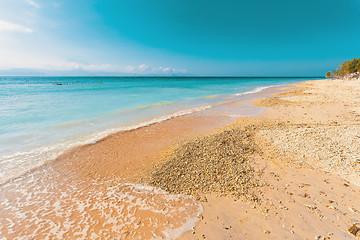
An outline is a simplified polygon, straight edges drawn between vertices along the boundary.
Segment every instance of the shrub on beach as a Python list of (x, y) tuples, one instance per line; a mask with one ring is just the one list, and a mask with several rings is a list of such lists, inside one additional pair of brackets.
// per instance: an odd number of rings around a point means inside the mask
[[(359, 75), (360, 69), (360, 58), (358, 59), (354, 58), (353, 60), (349, 60), (344, 62), (344, 63), (338, 65), (338, 68), (332, 72), (332, 76), (341, 77), (352, 75)], [(326, 76), (328, 75), (327, 73)]]

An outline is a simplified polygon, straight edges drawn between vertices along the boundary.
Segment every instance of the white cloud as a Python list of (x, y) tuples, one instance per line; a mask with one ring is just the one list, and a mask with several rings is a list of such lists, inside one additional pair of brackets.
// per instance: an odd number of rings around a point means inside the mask
[(21, 25), (9, 22), (2, 20), (0, 20), (0, 31), (14, 31), (28, 33), (32, 33), (33, 31), (32, 29), (25, 27)]
[(112, 64), (89, 64), (81, 63), (73, 61), (67, 61), (53, 56), (51, 57), (39, 54), (36, 56), (24, 52), (20, 50), (16, 51), (3, 49), (0, 48), (0, 56), (4, 56), (0, 60), (0, 70), (21, 69), (30, 69), (35, 70), (41, 72), (42, 70), (47, 71), (74, 71), (94, 73), (99, 72), (103, 72), (125, 74), (144, 74), (142, 75), (151, 74), (159, 75), (178, 74), (187, 73), (186, 69), (178, 69), (170, 67), (154, 67), (146, 64), (142, 64), (135, 66), (124, 66)]
[(138, 66), (138, 70), (142, 72), (149, 70), (151, 68), (149, 66), (145, 64), (142, 64)]
[(127, 66), (124, 68), (125, 72), (134, 72), (136, 70), (136, 66)]
[(33, 0), (25, 0), (25, 1), (27, 4), (36, 8), (39, 8), (40, 7), (38, 3)]
[(124, 70), (121, 72), (132, 73), (151, 74), (164, 74), (181, 73), (185, 73), (188, 71), (185, 69), (179, 69), (168, 67), (156, 67), (150, 66), (146, 64), (142, 64), (138, 66), (127, 66), (121, 70)]

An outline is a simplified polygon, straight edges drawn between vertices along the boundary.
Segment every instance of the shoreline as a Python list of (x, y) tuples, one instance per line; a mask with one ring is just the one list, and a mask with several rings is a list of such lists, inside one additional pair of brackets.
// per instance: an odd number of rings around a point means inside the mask
[[(131, 236), (141, 236), (146, 239), (156, 236), (161, 236), (170, 231), (174, 234), (182, 228), (181, 233), (190, 230), (189, 227), (183, 228), (189, 217), (198, 221), (197, 202), (194, 198), (177, 197), (179, 202), (173, 202), (171, 195), (162, 197), (154, 190), (148, 191), (146, 186), (139, 189), (128, 187), (128, 183), (137, 182), (146, 169), (156, 163), (158, 154), (166, 148), (176, 143), (205, 133), (235, 121), (238, 112), (237, 107), (243, 107), (247, 113), (250, 99), (245, 97), (246, 101), (233, 102), (228, 106), (221, 104), (208, 110), (170, 119), (166, 121), (137, 129), (113, 134), (93, 144), (76, 147), (36, 170), (0, 186), (0, 198), (5, 204), (10, 204), (11, 208), (0, 205), (0, 213), (5, 216), (0, 225), (9, 229), (8, 238), (15, 237), (14, 233), (19, 232), (22, 236), (37, 237), (51, 236), (56, 238), (56, 234), (47, 230), (51, 225), (63, 223), (55, 216), (71, 213), (72, 217), (64, 220), (70, 228), (62, 231), (69, 237), (79, 234), (79, 229), (70, 224), (70, 220), (77, 222), (87, 236), (101, 233), (105, 230), (113, 237), (124, 234)], [(119, 208), (129, 208), (138, 213), (133, 216), (137, 220), (125, 228), (121, 228), (106, 215), (106, 206), (111, 206), (112, 211), (119, 211)], [(98, 225), (105, 224), (110, 221), (111, 225), (104, 229), (100, 227), (92, 227), (86, 224), (89, 218)], [(89, 207), (83, 208), (88, 205), (97, 205), (101, 214), (94, 215)], [(129, 197), (139, 199), (142, 205), (134, 205), (128, 202)], [(122, 222), (129, 217), (122, 212), (118, 212), (118, 221)], [(118, 189), (119, 193), (109, 198), (98, 197), (114, 192), (114, 189)], [(34, 220), (45, 223), (40, 228), (30, 222)], [(19, 213), (32, 215), (25, 219), (18, 219)], [(167, 210), (159, 215), (159, 208), (164, 204)], [(43, 202), (56, 202), (52, 208)], [(141, 211), (143, 203), (149, 210), (145, 212)], [(14, 226), (4, 219), (12, 219)], [(158, 207), (156, 201), (163, 202)], [(34, 213), (39, 211), (44, 213), (40, 215)], [(5, 230), (0, 228), (0, 235)], [(229, 117), (230, 113), (236, 116)], [(119, 203), (114, 206), (114, 201)], [(51, 189), (50, 193), (45, 189)], [(263, 96), (266, 92), (259, 94)], [(154, 202), (156, 198), (161, 198)], [(22, 199), (19, 203), (17, 199)], [(148, 211), (152, 211), (151, 215)]]
[[(26, 163), (36, 161), (43, 158), (42, 162), (37, 162), (29, 169), (27, 169), (16, 176), (5, 177), (0, 183), (2, 185), (21, 177), (55, 161), (63, 155), (74, 150), (76, 148), (80, 148), (103, 140), (113, 135), (135, 130), (157, 124), (176, 118), (188, 115), (197, 114), (195, 113), (205, 111), (215, 106), (225, 104), (225, 105), (230, 104), (233, 102), (242, 101), (241, 97), (254, 97), (250, 95), (262, 94), (261, 92), (269, 88), (279, 88), (285, 84), (281, 84), (279, 85), (271, 85), (259, 87), (255, 87), (253, 90), (242, 93), (232, 94), (225, 97), (221, 97), (218, 102), (202, 104), (188, 108), (181, 109), (167, 114), (158, 116), (135, 124), (126, 124), (122, 126), (113, 127), (87, 135), (83, 135), (75, 137), (70, 140), (66, 140), (56, 143), (36, 148), (30, 151), (24, 151), (16, 153), (2, 155), (1, 158), (7, 161), (21, 159), (27, 159), (20, 161), (30, 165), (32, 163)], [(200, 97), (206, 99), (215, 97), (213, 96), (209, 96), (207, 97)], [(216, 97), (220, 97), (220, 95), (216, 95)], [(237, 116), (229, 116), (232, 117), (239, 117)], [(235, 100), (234, 98), (239, 98)]]
[[(122, 127), (114, 127), (88, 135), (74, 137), (74, 140), (67, 140), (47, 146), (36, 148), (30, 151), (11, 154), (1, 156), (3, 160), (6, 159), (9, 161), (9, 159), (14, 160), (14, 157), (23, 159), (25, 156), (30, 154), (30, 160), (41, 158), (45, 159), (37, 165), (25, 171), (17, 176), (11, 177), (7, 177), (9, 178), (0, 181), (0, 186), (34, 171), (39, 168), (43, 167), (48, 164), (51, 164), (51, 162), (55, 161), (64, 154), (72, 151), (76, 148), (80, 148), (88, 145), (95, 144), (100, 141), (102, 141), (108, 137), (112, 135), (136, 130), (142, 128), (147, 127), (151, 125), (160, 123), (171, 119), (188, 115), (211, 108), (210, 105), (203, 105), (195, 107), (181, 110), (168, 114), (159, 116), (146, 121), (140, 122), (136, 124)], [(44, 155), (52, 155), (47, 157), (44, 158)]]
[[(109, 150), (114, 153), (106, 153), (106, 157), (117, 152), (124, 154), (125, 156), (114, 161), (119, 162), (126, 162), (130, 165), (126, 158), (132, 158), (135, 154), (135, 165), (133, 158), (131, 164), (138, 166), (136, 161), (140, 160), (152, 161), (156, 161), (158, 155), (168, 148), (177, 143), (215, 130), (235, 122), (239, 115), (230, 115), (227, 106), (237, 111), (238, 106), (253, 109), (262, 109), (252, 104), (253, 99), (257, 99), (265, 96), (268, 97), (275, 93), (282, 92), (283, 84), (278, 86), (271, 86), (253, 94), (249, 93), (249, 98), (235, 100), (231, 99), (227, 102), (212, 104), (211, 108), (208, 108), (202, 111), (194, 112), (184, 115), (167, 119), (167, 120), (124, 131), (115, 132), (93, 143), (78, 146), (68, 151), (61, 155), (56, 159), (58, 163), (66, 161), (76, 162), (76, 159), (86, 159), (80, 164), (72, 167), (74, 172), (82, 171), (80, 169), (89, 169), (89, 160), (88, 151), (94, 151), (94, 148), (99, 147), (99, 151), (94, 154), (97, 156), (102, 155), (103, 152)], [(100, 168), (104, 168), (98, 177), (106, 177), (110, 174), (107, 167), (93, 166), (96, 173)], [(254, 117), (261, 112), (250, 112), (250, 115), (242, 114), (243, 117)], [(134, 178), (125, 177), (120, 171), (113, 175), (128, 179), (134, 180)], [(114, 150), (112, 146), (108, 150), (108, 145), (120, 147)], [(124, 144), (119, 145), (117, 141), (121, 140)], [(131, 167), (126, 167), (127, 175), (129, 171)], [(136, 150), (136, 146), (140, 147), (141, 151)], [(118, 168), (123, 170), (124, 166)], [(265, 91), (269, 88), (269, 93)], [(112, 164), (116, 164), (112, 159)], [(140, 171), (137, 167), (136, 172)]]

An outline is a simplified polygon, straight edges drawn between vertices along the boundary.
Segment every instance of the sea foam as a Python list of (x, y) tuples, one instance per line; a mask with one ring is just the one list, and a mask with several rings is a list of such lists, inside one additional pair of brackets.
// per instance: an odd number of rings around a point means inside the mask
[(203, 206), (192, 197), (183, 195), (175, 195), (154, 187), (124, 182), (120, 179), (111, 181), (82, 181), (66, 172), (56, 171), (49, 169), (39, 169), (23, 177), (0, 186), (0, 216), (0, 236), (10, 239), (65, 239), (165, 239), (174, 239), (179, 237), (194, 226), (199, 219), (197, 216), (203, 212)]
[(242, 96), (244, 95), (257, 93), (269, 88), (274, 87), (276, 86), (272, 85), (269, 85), (271, 86), (266, 86), (258, 87), (250, 91), (248, 91), (240, 93), (234, 94), (237, 96)]

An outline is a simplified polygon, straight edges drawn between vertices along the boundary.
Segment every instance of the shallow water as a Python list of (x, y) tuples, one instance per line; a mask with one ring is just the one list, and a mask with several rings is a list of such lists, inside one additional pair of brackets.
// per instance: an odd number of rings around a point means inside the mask
[(0, 187), (0, 238), (11, 239), (123, 239), (173, 239), (180, 236), (184, 231), (189, 231), (198, 219), (197, 217), (202, 211), (202, 206), (189, 196), (175, 195), (169, 194), (164, 191), (151, 187), (119, 181), (104, 182), (100, 181), (82, 181), (75, 177), (62, 172), (58, 172), (51, 168), (42, 168), (34, 172)]

